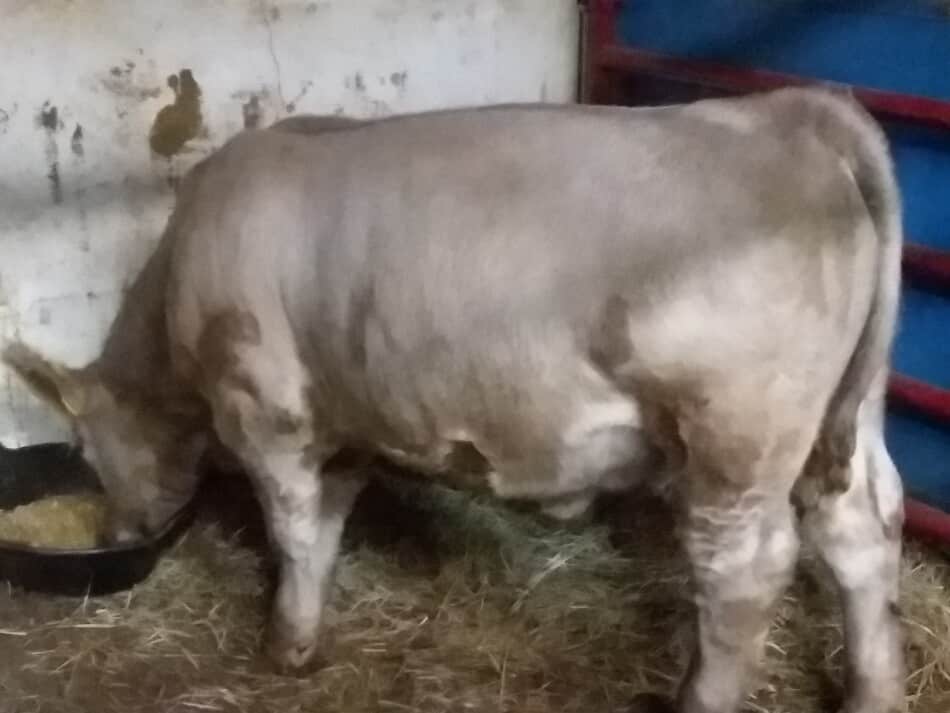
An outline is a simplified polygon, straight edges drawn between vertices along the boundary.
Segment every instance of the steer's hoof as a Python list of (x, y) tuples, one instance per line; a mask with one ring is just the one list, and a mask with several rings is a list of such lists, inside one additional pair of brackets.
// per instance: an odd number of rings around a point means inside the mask
[(896, 677), (871, 679), (866, 677), (853, 682), (846, 693), (845, 701), (839, 713), (906, 713), (907, 707), (904, 692), (904, 679)]
[(626, 708), (622, 709), (622, 713), (675, 713), (671, 701), (661, 695), (650, 693), (644, 693), (636, 696)]
[(322, 667), (323, 663), (317, 655), (318, 642), (315, 637), (305, 640), (298, 637), (291, 637), (282, 634), (279, 628), (275, 628), (271, 633), (267, 645), (267, 654), (278, 670), (287, 673), (307, 673), (313, 669)]
[(865, 700), (849, 700), (839, 711), (839, 713), (907, 713), (908, 708), (903, 700), (898, 702), (890, 703), (884, 702), (880, 700), (869, 701)]

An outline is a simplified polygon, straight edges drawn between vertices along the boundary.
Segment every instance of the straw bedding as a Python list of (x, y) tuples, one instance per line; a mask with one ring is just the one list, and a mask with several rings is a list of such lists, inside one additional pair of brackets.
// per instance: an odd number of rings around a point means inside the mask
[[(319, 713), (506, 711), (522, 713), (619, 713), (639, 691), (672, 692), (690, 649), (691, 609), (685, 566), (671, 537), (669, 512), (655, 500), (615, 500), (584, 525), (555, 525), (509, 506), (419, 482), (385, 480), (365, 492), (350, 523), (328, 616), (322, 665), (300, 676), (279, 675), (258, 653), (272, 579), (258, 515), (246, 489), (213, 483), (198, 522), (145, 582), (127, 593), (95, 600), (57, 599), (0, 588), (0, 713), (241, 711), (251, 713)], [(775, 713), (806, 713), (833, 710), (840, 697), (841, 634), (836, 602), (826, 574), (807, 555), (777, 615), (762, 673), (745, 710)], [(908, 687), (912, 712), (944, 713), (950, 708), (950, 561), (942, 552), (910, 544), (905, 557), (903, 607), (910, 667)]]

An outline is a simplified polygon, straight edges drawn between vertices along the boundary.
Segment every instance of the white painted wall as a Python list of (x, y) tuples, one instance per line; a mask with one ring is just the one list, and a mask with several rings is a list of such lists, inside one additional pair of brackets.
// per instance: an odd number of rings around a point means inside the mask
[[(118, 305), (121, 290), (142, 265), (160, 233), (171, 206), (171, 180), (243, 126), (243, 107), (256, 97), (264, 125), (293, 112), (344, 113), (365, 117), (439, 107), (513, 101), (569, 101), (574, 98), (577, 48), (577, 0), (62, 0), (0, 0), (0, 344), (15, 336), (76, 367), (95, 357)], [(148, 135), (159, 111), (175, 99), (167, 77), (189, 68), (202, 91), (203, 134), (170, 159), (152, 153)], [(0, 440), (9, 447), (64, 437), (65, 426), (0, 366)]]

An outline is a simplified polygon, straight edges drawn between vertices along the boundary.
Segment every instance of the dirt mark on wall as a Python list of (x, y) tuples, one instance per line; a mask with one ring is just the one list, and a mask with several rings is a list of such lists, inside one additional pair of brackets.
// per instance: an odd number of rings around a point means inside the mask
[(201, 100), (201, 90), (190, 69), (183, 69), (176, 75), (169, 75), (167, 83), (174, 93), (175, 99), (173, 103), (165, 106), (157, 114), (149, 135), (149, 142), (152, 150), (161, 156), (170, 157), (180, 152), (188, 141), (198, 136), (202, 127)]

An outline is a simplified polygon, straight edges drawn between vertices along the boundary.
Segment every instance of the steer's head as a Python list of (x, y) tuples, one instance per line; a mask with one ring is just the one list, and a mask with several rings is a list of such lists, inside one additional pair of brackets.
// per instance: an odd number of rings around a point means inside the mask
[(24, 345), (17, 343), (5, 349), (3, 360), (28, 384), (32, 391), (69, 418), (84, 459), (96, 470), (110, 503), (111, 517), (107, 540), (121, 542), (156, 532), (192, 497), (197, 485), (197, 465), (205, 446), (205, 437), (200, 425), (200, 407), (162, 393), (159, 384), (149, 384), (148, 394), (133, 393), (105, 384), (95, 364), (82, 369), (73, 369), (46, 359)]

